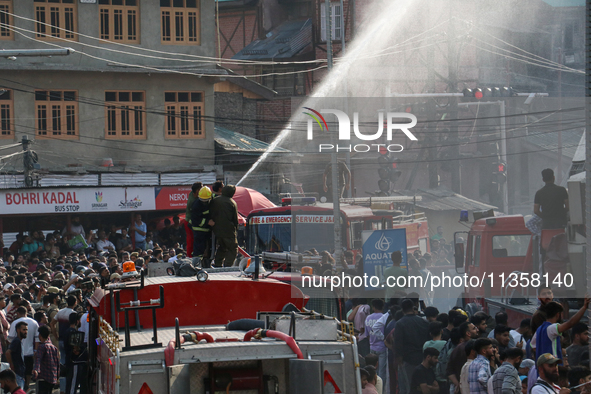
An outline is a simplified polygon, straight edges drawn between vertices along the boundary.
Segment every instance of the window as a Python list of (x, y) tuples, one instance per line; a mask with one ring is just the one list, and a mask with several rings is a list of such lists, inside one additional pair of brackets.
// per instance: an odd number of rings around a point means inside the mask
[(99, 0), (100, 30), (100, 35), (101, 39), (118, 42), (139, 44), (139, 0)]
[(63, 39), (76, 40), (77, 23), (76, 0), (34, 0), (35, 4), (36, 28), (36, 38), (41, 39)]
[(0, 40), (13, 40), (13, 32), (8, 26), (13, 26), (13, 20), (11, 15), (12, 11), (12, 0), (0, 0)]
[(77, 91), (49, 91), (37, 90), (35, 93), (35, 104), (37, 113), (36, 120), (37, 125), (36, 130), (36, 134), (38, 138), (78, 138), (78, 121), (77, 116), (78, 110)]
[(205, 138), (204, 127), (204, 111), (203, 92), (165, 92), (166, 120), (166, 138)]
[(14, 93), (10, 90), (0, 89), (0, 139), (14, 138), (13, 107), (13, 99), (12, 94)]
[(526, 256), (531, 237), (531, 235), (505, 235), (501, 236), (492, 236), (492, 256), (497, 258), (512, 257), (522, 257)]
[[(340, 3), (331, 3), (331, 34), (332, 40), (340, 40), (342, 37), (342, 15)], [(321, 29), (321, 41), (327, 41), (326, 26), (326, 7), (325, 3), (321, 3), (321, 19), (320, 23)]]
[(115, 139), (145, 139), (146, 135), (145, 116), (146, 118), (145, 107), (145, 93), (141, 91), (105, 91), (106, 111), (106, 138)]
[(263, 74), (273, 74), (264, 76), (262, 83), (269, 88), (275, 90), (279, 96), (301, 96), (306, 94), (305, 90), (304, 81), (304, 69), (297, 69), (289, 67), (276, 67), (270, 68), (272, 67), (263, 68)]
[(199, 0), (160, 0), (161, 12), (161, 40), (163, 44), (179, 44), (188, 45), (186, 44), (196, 45), (200, 45), (200, 25)]
[(473, 235), (472, 238), (472, 264), (475, 266), (479, 266), (480, 256), (480, 252), (481, 236), (479, 235), (477, 236)]

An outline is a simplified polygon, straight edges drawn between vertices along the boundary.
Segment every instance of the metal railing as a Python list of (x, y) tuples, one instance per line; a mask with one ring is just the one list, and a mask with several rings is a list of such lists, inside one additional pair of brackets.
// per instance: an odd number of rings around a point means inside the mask
[(103, 317), (99, 316), (99, 336), (101, 339), (111, 351), (114, 355), (119, 351), (119, 334), (115, 331), (113, 329), (109, 324)]

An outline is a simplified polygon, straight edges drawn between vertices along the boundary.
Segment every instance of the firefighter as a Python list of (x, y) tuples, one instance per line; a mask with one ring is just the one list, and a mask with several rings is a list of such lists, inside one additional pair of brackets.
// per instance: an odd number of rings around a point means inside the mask
[(194, 239), (193, 250), (193, 257), (199, 259), (199, 261), (203, 260), (208, 244), (211, 239), (211, 228), (208, 223), (210, 216), (209, 207), (212, 196), (212, 193), (209, 187), (205, 186), (199, 190), (198, 198), (193, 203), (191, 210), (191, 221)]

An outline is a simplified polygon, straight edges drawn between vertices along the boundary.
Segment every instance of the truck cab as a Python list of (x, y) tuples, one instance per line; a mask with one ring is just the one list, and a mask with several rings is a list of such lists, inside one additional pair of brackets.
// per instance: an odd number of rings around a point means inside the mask
[(533, 266), (532, 259), (532, 234), (525, 224), (524, 217), (520, 215), (511, 215), (495, 217), (484, 217), (475, 221), (468, 232), (460, 232), (455, 234), (455, 250), (456, 270), (460, 273), (465, 273), (469, 277), (476, 276), (486, 283), (476, 287), (470, 286), (466, 287), (466, 296), (471, 299), (486, 296), (501, 296), (503, 286), (500, 282), (502, 278), (507, 279), (513, 271), (531, 272)]

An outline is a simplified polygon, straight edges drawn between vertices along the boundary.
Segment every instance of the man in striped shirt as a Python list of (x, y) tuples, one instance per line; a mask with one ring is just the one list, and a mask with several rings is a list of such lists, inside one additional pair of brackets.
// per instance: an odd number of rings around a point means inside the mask
[(39, 340), (39, 344), (37, 350), (37, 355), (33, 371), (33, 376), (37, 381), (37, 394), (51, 394), (55, 385), (57, 384), (59, 377), (59, 371), (60, 361), (57, 348), (53, 345), (49, 339), (50, 331), (47, 326), (42, 326), (38, 328)]
[(492, 385), (494, 394), (517, 394), (521, 393), (521, 382), (517, 369), (521, 362), (523, 357), (523, 351), (518, 348), (510, 348), (505, 352), (506, 358), (502, 365), (496, 370), (492, 377)]
[(492, 341), (487, 338), (482, 338), (477, 340), (476, 339), (475, 348), (477, 355), (476, 359), (471, 364), (469, 368), (468, 379), (471, 394), (487, 394), (487, 384), (488, 380), (491, 376), (490, 364), (489, 360), (493, 355), (493, 350)]

